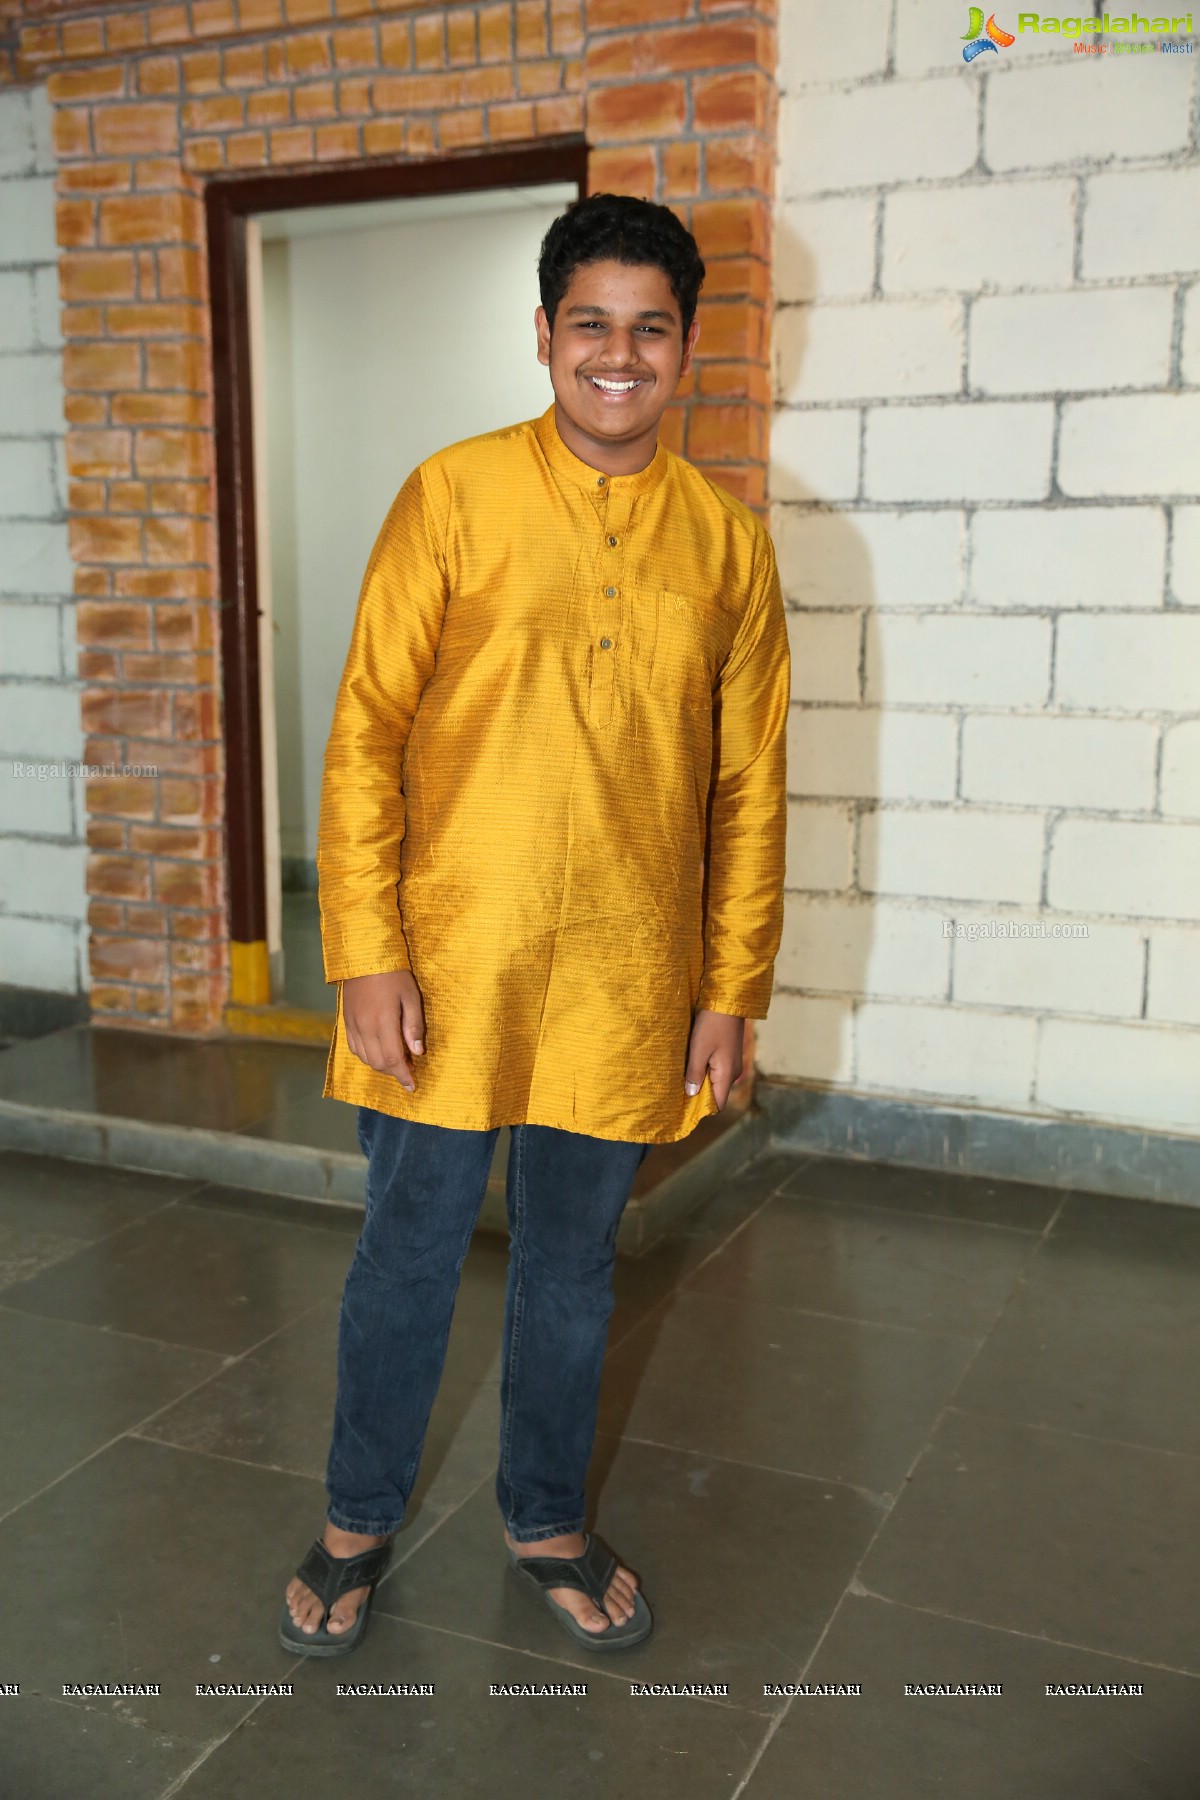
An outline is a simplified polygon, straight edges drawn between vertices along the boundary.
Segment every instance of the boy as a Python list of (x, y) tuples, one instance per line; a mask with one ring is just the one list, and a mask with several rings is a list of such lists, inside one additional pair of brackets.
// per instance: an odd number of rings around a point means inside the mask
[(741, 1070), (743, 1019), (766, 1017), (782, 923), (790, 654), (771, 539), (753, 513), (658, 441), (659, 422), (694, 354), (703, 264), (693, 237), (665, 206), (601, 193), (576, 203), (549, 228), (539, 258), (538, 359), (549, 368), (555, 401), (540, 418), (451, 446), (412, 472), (391, 508), (366, 572), (326, 754), (318, 849), (325, 972), (339, 996), (324, 1093), (355, 1105), (368, 1168), (366, 1217), (342, 1299), (327, 1524), (288, 1588), (279, 1636), (295, 1653), (335, 1655), (357, 1644), (411, 1491), (444, 1358), (457, 1286), (502, 1124), (513, 1128), (507, 1180), (511, 1249), (505, 1313), (498, 1492), (509, 1562), (533, 1582), (575, 1641), (603, 1651), (643, 1641), (653, 1624), (637, 1578), (583, 1522), (619, 1223), (638, 1165), (653, 1144), (677, 1141), (723, 1105)]

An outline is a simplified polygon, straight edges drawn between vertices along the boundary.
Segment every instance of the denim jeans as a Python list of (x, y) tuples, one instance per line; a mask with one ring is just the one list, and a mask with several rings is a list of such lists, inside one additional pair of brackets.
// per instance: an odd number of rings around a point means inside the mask
[[(363, 1107), (358, 1112), (358, 1139), (367, 1157), (366, 1215), (344, 1289), (339, 1322), (336, 1408), (326, 1476), (329, 1521), (347, 1531), (389, 1535), (403, 1522), (441, 1378), (460, 1274), (483, 1200), (500, 1127), (476, 1131), (416, 1123)], [(617, 1230), (638, 1167), (652, 1145), (606, 1140), (543, 1125), (512, 1125), (506, 1189), (510, 1244), (500, 1395), (500, 1432), (496, 1495), (513, 1541), (530, 1542), (582, 1530), (602, 1366), (613, 1303), (612, 1280)]]

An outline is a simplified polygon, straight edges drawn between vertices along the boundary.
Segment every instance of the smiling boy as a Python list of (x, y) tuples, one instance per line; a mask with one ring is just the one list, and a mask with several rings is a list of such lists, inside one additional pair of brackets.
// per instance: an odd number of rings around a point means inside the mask
[(642, 1156), (722, 1109), (740, 1070), (744, 1018), (766, 1017), (782, 923), (790, 653), (771, 538), (751, 511), (658, 441), (660, 421), (694, 355), (704, 266), (692, 235), (665, 206), (601, 193), (575, 204), (549, 228), (539, 260), (538, 359), (548, 366), (555, 400), (540, 418), (453, 445), (413, 470), (388, 514), (366, 572), (326, 753), (318, 847), (325, 974), (339, 994), (324, 1094), (357, 1105), (359, 1141), (368, 1159), (366, 1217), (342, 1300), (326, 1526), (288, 1587), (279, 1636), (297, 1654), (339, 1654), (358, 1642), (411, 1492), (442, 1370), (458, 1282), (502, 1126), (512, 1128), (507, 1180), (511, 1248), (504, 1324), (498, 1497), (509, 1563), (538, 1587), (564, 1629), (587, 1647), (616, 1650), (645, 1639), (653, 1623), (637, 1578), (584, 1523), (584, 1488), (594, 1435), (619, 1221)]

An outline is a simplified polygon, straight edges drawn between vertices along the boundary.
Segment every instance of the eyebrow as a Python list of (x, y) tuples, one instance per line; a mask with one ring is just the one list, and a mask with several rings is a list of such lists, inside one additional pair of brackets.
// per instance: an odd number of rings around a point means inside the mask
[[(587, 314), (607, 318), (612, 316), (610, 310), (596, 305), (586, 305), (578, 304), (568, 308), (567, 315), (569, 317)], [(675, 315), (668, 311), (660, 309), (645, 309), (638, 312), (635, 317), (642, 320), (659, 319), (675, 323)]]

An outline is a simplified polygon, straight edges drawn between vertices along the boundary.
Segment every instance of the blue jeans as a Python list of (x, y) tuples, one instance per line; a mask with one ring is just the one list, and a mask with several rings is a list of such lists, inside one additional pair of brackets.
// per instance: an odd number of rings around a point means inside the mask
[[(416, 1123), (363, 1107), (358, 1112), (358, 1140), (368, 1158), (365, 1219), (345, 1285), (339, 1324), (336, 1409), (326, 1477), (329, 1522), (357, 1534), (390, 1535), (403, 1522), (442, 1373), (461, 1270), (483, 1200), (500, 1127), (476, 1131)], [(617, 1230), (637, 1169), (652, 1145), (602, 1139), (542, 1125), (512, 1125), (506, 1189), (511, 1244), (505, 1309), (497, 1499), (513, 1541), (532, 1542), (584, 1529), (584, 1487), (594, 1439), (600, 1380), (611, 1311)]]

